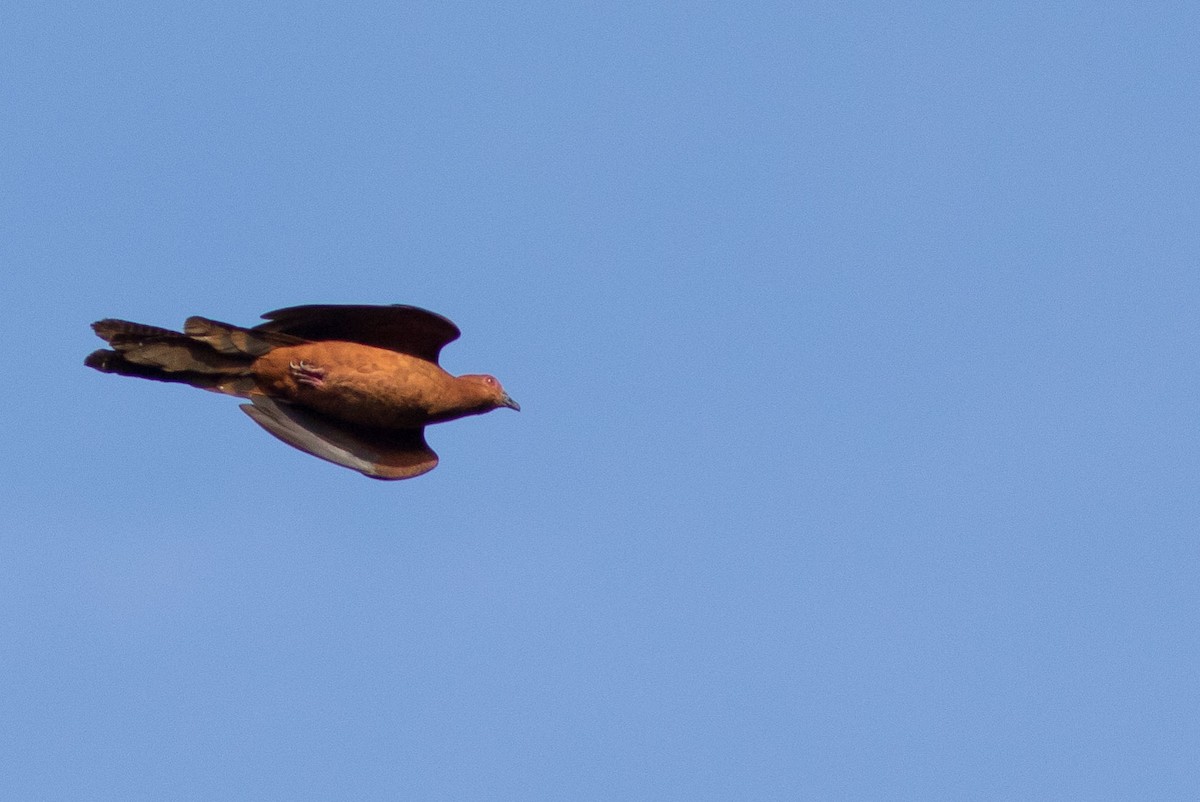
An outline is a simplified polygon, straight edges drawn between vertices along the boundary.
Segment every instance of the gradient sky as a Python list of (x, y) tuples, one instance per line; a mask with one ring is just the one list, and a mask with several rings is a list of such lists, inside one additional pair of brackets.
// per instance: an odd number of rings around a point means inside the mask
[[(0, 466), (0, 797), (7, 799), (1168, 799), (1200, 795), (1200, 389), (1196, 376), (1200, 327), (1200, 7), (1193, 3), (204, 3), (15, 3), (0, 14), (0, 252), (6, 436)], [(374, 482), (281, 445), (219, 395), (87, 371), (91, 320), (111, 316), (176, 327), (191, 313), (248, 325), (270, 308), (315, 303), (415, 303), (451, 317), (464, 333), (442, 356), (451, 372), (494, 372), (523, 406), (430, 429), (442, 466), (409, 483)]]

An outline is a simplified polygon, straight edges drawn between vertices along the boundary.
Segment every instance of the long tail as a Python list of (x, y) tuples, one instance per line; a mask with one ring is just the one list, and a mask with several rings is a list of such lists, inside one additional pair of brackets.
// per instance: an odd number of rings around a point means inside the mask
[(300, 338), (276, 333), (247, 329), (198, 317), (190, 317), (181, 332), (115, 319), (104, 319), (91, 325), (95, 333), (110, 345), (111, 349), (100, 349), (89, 355), (83, 364), (102, 372), (166, 382), (177, 382), (215, 392), (245, 397), (255, 388), (251, 367), (256, 358), (278, 346), (303, 342)]

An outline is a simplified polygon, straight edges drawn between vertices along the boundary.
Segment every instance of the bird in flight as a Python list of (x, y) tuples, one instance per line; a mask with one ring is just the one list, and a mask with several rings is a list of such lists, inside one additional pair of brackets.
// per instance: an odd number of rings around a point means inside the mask
[(182, 332), (114, 319), (99, 320), (91, 328), (111, 347), (90, 353), (84, 364), (102, 372), (188, 385), (249, 400), (239, 407), (269, 433), (297, 449), (376, 479), (395, 480), (414, 477), (434, 469), (439, 459), (424, 438), (425, 426), (501, 408), (521, 409), (492, 375), (453, 376), (437, 364), (441, 349), (461, 335), (457, 326), (438, 314), (408, 305), (305, 305), (264, 313), (265, 322), (248, 329), (200, 317), (187, 318)]

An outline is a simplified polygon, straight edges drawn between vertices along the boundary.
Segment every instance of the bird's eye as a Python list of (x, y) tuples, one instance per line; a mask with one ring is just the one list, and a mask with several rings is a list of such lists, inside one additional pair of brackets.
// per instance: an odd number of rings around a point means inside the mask
[(495, 378), (489, 376), (485, 378), (485, 382), (490, 386), (494, 386), (496, 383)]

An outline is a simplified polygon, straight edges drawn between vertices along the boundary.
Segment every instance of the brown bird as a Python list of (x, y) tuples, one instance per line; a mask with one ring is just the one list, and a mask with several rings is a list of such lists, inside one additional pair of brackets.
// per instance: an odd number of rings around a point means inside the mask
[(268, 321), (248, 329), (195, 316), (186, 320), (183, 332), (112, 319), (97, 321), (91, 328), (112, 347), (95, 351), (86, 358), (85, 365), (103, 372), (188, 385), (251, 400), (239, 407), (272, 435), (302, 451), (378, 479), (406, 479), (425, 473), (436, 467), (439, 458), (424, 440), (424, 426), (505, 407), (521, 409), (492, 375), (451, 375), (437, 364), (441, 348), (461, 335), (457, 326), (443, 316), (409, 305), (306, 305), (273, 311), (261, 316)]

